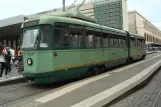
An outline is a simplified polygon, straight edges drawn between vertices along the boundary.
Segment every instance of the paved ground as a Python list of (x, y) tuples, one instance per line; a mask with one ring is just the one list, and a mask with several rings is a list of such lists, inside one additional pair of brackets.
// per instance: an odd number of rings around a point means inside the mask
[(158, 51), (146, 51), (146, 54), (150, 54), (155, 53)]
[[(32, 83), (18, 84), (8, 86), (0, 87), (0, 95), (6, 96), (8, 97), (1, 97), (0, 100), (0, 104), (1, 106), (14, 107), (38, 107), (36, 106), (45, 107), (54, 107), (52, 106), (59, 107), (67, 107), (72, 106), (82, 101), (92, 97), (108, 89), (113, 87), (130, 78), (141, 72), (145, 69), (149, 67), (161, 59), (161, 56), (155, 57), (153, 56), (160, 55), (160, 53), (155, 53), (147, 56), (146, 59), (150, 59), (148, 60), (143, 60), (146, 62), (140, 63), (142, 62), (137, 62), (135, 66), (129, 65), (116, 70), (111, 71), (94, 77), (72, 82), (70, 83), (58, 84), (60, 85), (54, 84), (46, 85), (42, 86), (36, 85)], [(97, 101), (99, 99), (95, 99), (95, 100), (90, 101), (86, 104), (89, 104)], [(103, 102), (107, 100), (103, 100), (99, 102), (94, 104), (94, 106)], [(44, 97), (49, 94), (49, 97)], [(42, 101), (41, 98), (46, 98)], [(42, 103), (39, 102), (41, 99)], [(150, 58), (154, 57), (153, 58), (153, 59)], [(4, 102), (7, 101), (7, 103)], [(9, 89), (7, 90), (4, 89)]]
[[(23, 75), (21, 74), (18, 72), (17, 73), (18, 69), (18, 68), (13, 65), (12, 66), (12, 71), (7, 74), (11, 77), (15, 77)], [(3, 72), (3, 78), (5, 74), (5, 69)]]
[[(128, 93), (128, 95), (126, 95), (126, 97), (121, 100), (117, 102), (113, 102), (112, 106), (111, 104), (110, 106), (109, 104), (103, 107), (153, 107), (154, 104), (156, 99), (157, 99), (158, 95), (161, 90), (161, 71), (158, 71), (160, 72), (156, 75), (155, 76), (149, 83), (140, 89), (138, 91), (138, 89), (134, 91)], [(161, 107), (161, 99), (160, 97), (157, 103), (157, 106), (154, 107)]]

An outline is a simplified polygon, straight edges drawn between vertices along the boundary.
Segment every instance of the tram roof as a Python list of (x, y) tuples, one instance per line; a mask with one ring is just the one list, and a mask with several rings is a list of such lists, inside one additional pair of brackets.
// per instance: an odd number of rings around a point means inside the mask
[(54, 16), (67, 17), (77, 19), (78, 19), (91, 22), (96, 23), (97, 23), (99, 22), (95, 19), (81, 13), (79, 12), (73, 11), (71, 12), (65, 12), (58, 14), (57, 14)]
[(144, 37), (138, 34), (132, 33), (130, 32), (129, 34), (133, 37), (139, 38), (142, 39), (146, 39)]
[(97, 30), (101, 30), (112, 33), (117, 33), (118, 35), (118, 33), (122, 35), (124, 35), (127, 33), (124, 31), (120, 30), (113, 28), (112, 28), (105, 26), (94, 23), (87, 21), (79, 19), (67, 17), (48, 15), (44, 15), (37, 18), (34, 18), (26, 20), (22, 25), (22, 28), (24, 28), (24, 23), (26, 23), (32, 21), (38, 21), (38, 24), (50, 24), (52, 25), (57, 22), (62, 23), (67, 23), (72, 24), (85, 26), (89, 27), (94, 28)]
[[(60, 23), (67, 23), (71, 24), (80, 25), (88, 27), (95, 28), (95, 30), (102, 30), (103, 32), (107, 32), (116, 34), (120, 34), (125, 36), (126, 35), (126, 31), (121, 30), (105, 26), (95, 23), (94, 21), (94, 19), (92, 23), (92, 19), (94, 18), (86, 18), (88, 17), (84, 15), (85, 16), (80, 16), (83, 14), (73, 13), (74, 14), (70, 13), (72, 14), (66, 13), (62, 13), (64, 14), (52, 15), (44, 15), (36, 18), (32, 18), (25, 21), (24, 23), (36, 20), (38, 21), (38, 24), (50, 24), (52, 25), (57, 22)], [(136, 36), (137, 37), (142, 38), (142, 36), (135, 34), (130, 33), (130, 35)], [(22, 24), (22, 29), (24, 26), (24, 24)], [(91, 19), (91, 21), (87, 21), (85, 20), (90, 20)], [(77, 18), (74, 17), (76, 16)], [(82, 18), (79, 18), (80, 17)]]

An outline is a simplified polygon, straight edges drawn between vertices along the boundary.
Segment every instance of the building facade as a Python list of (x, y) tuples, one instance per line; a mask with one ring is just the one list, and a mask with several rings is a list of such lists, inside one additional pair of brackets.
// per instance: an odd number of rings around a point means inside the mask
[[(127, 4), (126, 0), (90, 0), (93, 2), (87, 2), (79, 8), (79, 12), (80, 12), (90, 17), (95, 18), (98, 20), (98, 23), (103, 25), (111, 27), (128, 31), (128, 24), (127, 19), (128, 21), (127, 8)], [(0, 45), (8, 46), (16, 50), (18, 49), (18, 46), (21, 46), (21, 39), (22, 35), (21, 26), (22, 22), (27, 18), (35, 17), (40, 16), (45, 14), (54, 15), (63, 12), (62, 8), (57, 8), (59, 9), (55, 9), (38, 13), (37, 14), (27, 15), (29, 16), (21, 15), (17, 16), (2, 20), (0, 20)], [(72, 7), (69, 11), (75, 11), (77, 8), (79, 4), (77, 5)], [(68, 6), (66, 9), (68, 10)]]
[(97, 1), (95, 0), (95, 2), (93, 2), (94, 8), (94, 15), (95, 19), (97, 19), (99, 23), (99, 24), (104, 25), (110, 27), (116, 28), (121, 30), (125, 30), (128, 31), (128, 22), (125, 20), (128, 20), (127, 9), (127, 1), (125, 0), (97, 0)]
[[(90, 17), (97, 19), (99, 24), (106, 26), (111, 27), (122, 30), (124, 30), (128, 31), (128, 16), (127, 5), (127, 1), (125, 0), (92, 0), (92, 4), (91, 2), (89, 2), (80, 7), (79, 12), (80, 12)], [(58, 14), (64, 11), (60, 8), (61, 9), (55, 9), (48, 11), (40, 13), (38, 14), (48, 14), (53, 15)], [(74, 7), (70, 9), (71, 12), (76, 10), (77, 6), (72, 6)], [(69, 8), (65, 9), (68, 10), (68, 9)]]
[[(79, 12), (80, 12), (90, 17), (95, 18), (98, 20), (98, 23), (103, 25), (123, 30), (128, 31), (139, 34), (145, 37), (146, 39), (146, 41), (158, 43), (161, 43), (161, 31), (158, 29), (146, 19), (141, 15), (138, 12), (134, 11), (128, 13), (127, 10), (127, 0), (90, 0), (93, 2), (88, 2), (79, 8)], [(62, 12), (63, 12), (62, 8), (57, 8), (59, 9), (55, 9), (47, 11), (42, 12), (35, 14), (24, 16), (26, 15), (21, 15), (2, 20), (0, 20), (0, 45), (8, 46), (16, 50), (18, 49), (18, 46), (21, 46), (22, 36), (21, 25), (23, 21), (27, 18), (37, 17), (45, 14), (52, 15), (58, 14)], [(69, 11), (71, 11), (71, 12), (76, 10), (78, 5), (77, 6), (73, 6)], [(66, 9), (68, 10), (68, 6)]]
[(156, 43), (161, 44), (161, 31), (151, 23), (144, 17), (139, 13), (136, 11), (130, 11), (129, 13), (128, 11), (128, 15), (129, 19), (128, 21), (129, 27), (129, 31), (134, 33), (139, 34), (145, 37), (146, 41), (148, 42), (152, 42)]
[(7, 46), (12, 48), (16, 50), (19, 48), (17, 47), (21, 45), (21, 33), (22, 35), (21, 30), (21, 25), (24, 20), (25, 16), (24, 15), (20, 15), (18, 16), (17, 16), (9, 18), (2, 20), (0, 20), (0, 45), (3, 45), (5, 47)]

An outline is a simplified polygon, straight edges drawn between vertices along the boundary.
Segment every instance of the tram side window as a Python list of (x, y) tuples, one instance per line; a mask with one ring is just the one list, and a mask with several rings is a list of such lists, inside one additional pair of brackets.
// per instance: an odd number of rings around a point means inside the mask
[(100, 46), (101, 48), (101, 42), (102, 34), (99, 32), (95, 32), (95, 47), (99, 48)]
[(144, 40), (142, 40), (141, 43), (142, 43), (142, 47), (144, 47)]
[(139, 39), (139, 47), (142, 47), (143, 45), (143, 40)]
[(140, 47), (140, 42), (138, 38), (137, 43), (138, 45), (136, 46)]
[(123, 47), (122, 38), (120, 35), (119, 40), (119, 46), (120, 48)]
[(135, 39), (133, 38), (132, 37), (130, 43), (131, 41), (131, 47), (135, 47)]
[(68, 34), (68, 30), (65, 26), (61, 25), (57, 26), (55, 26), (54, 33), (54, 48), (62, 48), (70, 46), (69, 45)]
[(133, 47), (133, 42), (131, 38), (130, 42), (130, 46)]
[(125, 49), (126, 45), (126, 37), (123, 37), (123, 46)]
[(137, 44), (134, 46), (138, 47), (138, 41), (137, 38), (135, 42)]
[(138, 40), (138, 47), (140, 47), (140, 40)]
[(143, 40), (141, 40), (141, 47), (143, 47)]
[(108, 40), (108, 34), (107, 33), (103, 33), (102, 39), (103, 37), (102, 42), (103, 40), (103, 47), (107, 48), (108, 46), (109, 41)]
[(79, 47), (83, 47), (84, 43), (83, 42), (83, 29), (74, 28), (70, 28), (70, 34), (69, 39), (70, 43), (70, 47), (76, 48)]
[(49, 25), (44, 25), (42, 28), (41, 35), (40, 44), (40, 48), (51, 48), (51, 26)]
[(142, 40), (140, 40), (140, 47), (142, 47)]
[(81, 35), (79, 37), (79, 47), (84, 47), (84, 37), (85, 36)]
[(118, 46), (118, 40), (117, 35), (114, 35), (114, 47), (117, 48)]
[(131, 42), (133, 42), (133, 47), (136, 47), (136, 44), (135, 39)]
[(139, 47), (143, 47), (143, 40), (140, 40), (141, 45), (140, 43), (141, 46)]
[(120, 41), (122, 42), (120, 43), (121, 45), (119, 46), (123, 47), (123, 37), (121, 37)]
[(109, 40), (109, 47), (111, 47), (112, 49), (113, 45), (113, 40), (114, 40), (112, 35), (110, 33)]
[(94, 32), (90, 30), (87, 30), (86, 33), (86, 47), (89, 48), (94, 47)]
[(137, 40), (137, 47), (139, 47), (139, 40)]

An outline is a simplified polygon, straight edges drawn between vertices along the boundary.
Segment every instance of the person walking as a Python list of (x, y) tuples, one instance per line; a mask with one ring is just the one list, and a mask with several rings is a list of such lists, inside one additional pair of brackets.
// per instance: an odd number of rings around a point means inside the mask
[(0, 78), (2, 78), (4, 68), (5, 70), (5, 76), (7, 79), (8, 75), (7, 77), (8, 67), (5, 60), (5, 53), (3, 49), (3, 46), (0, 46), (0, 59), (1, 67)]
[(22, 51), (19, 47), (18, 55), (19, 59), (19, 68), (18, 72), (22, 73), (24, 69), (23, 62), (23, 56)]
[(8, 70), (9, 68), (8, 72), (12, 71), (11, 70), (11, 50), (10, 52), (9, 47), (6, 47), (6, 53), (5, 58), (7, 66), (8, 64)]

